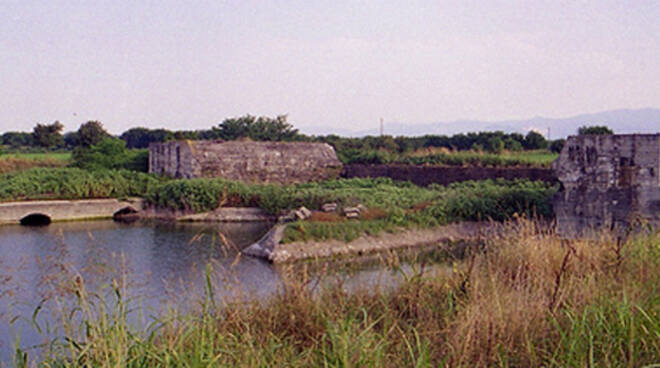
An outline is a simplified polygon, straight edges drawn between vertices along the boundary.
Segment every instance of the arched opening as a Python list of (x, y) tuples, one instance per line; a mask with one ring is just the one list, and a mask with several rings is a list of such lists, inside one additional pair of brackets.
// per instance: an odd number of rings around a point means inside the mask
[(138, 211), (132, 207), (128, 206), (116, 211), (113, 215), (113, 220), (123, 222), (130, 222), (134, 221), (138, 219)]
[(51, 224), (51, 218), (47, 215), (40, 213), (34, 213), (26, 216), (20, 219), (20, 224), (26, 226), (45, 226)]

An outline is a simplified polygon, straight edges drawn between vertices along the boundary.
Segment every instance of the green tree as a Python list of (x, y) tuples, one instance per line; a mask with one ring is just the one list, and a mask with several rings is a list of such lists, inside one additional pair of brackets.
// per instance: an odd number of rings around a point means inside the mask
[(581, 135), (610, 135), (615, 133), (609, 128), (610, 127), (605, 126), (583, 126), (578, 129), (578, 134)]
[(551, 152), (558, 153), (560, 153), (563, 148), (565, 144), (565, 139), (558, 139), (553, 141), (552, 142), (549, 148)]
[(61, 133), (64, 127), (59, 121), (55, 121), (54, 123), (50, 124), (38, 124), (33, 128), (33, 132), (32, 134), (34, 143), (39, 146), (43, 147), (47, 149), (51, 149), (64, 146), (64, 142), (63, 137)]
[(498, 136), (493, 136), (486, 141), (485, 146), (486, 151), (492, 153), (501, 153), (505, 146), (504, 141)]
[(126, 148), (147, 148), (151, 142), (165, 142), (174, 139), (174, 133), (165, 129), (157, 129), (153, 130), (142, 127), (135, 128), (132, 128), (121, 134), (120, 139), (126, 142)]
[(28, 147), (33, 145), (33, 136), (31, 133), (21, 132), (7, 132), (2, 135), (1, 140), (2, 144), (9, 146), (13, 149), (16, 149), (22, 147)]
[(109, 137), (104, 139), (96, 144), (86, 148), (79, 146), (73, 151), (74, 166), (90, 170), (117, 169), (123, 168), (138, 171), (147, 171), (148, 161), (148, 150), (130, 150), (126, 149), (126, 143), (121, 139)]
[(548, 142), (543, 135), (537, 132), (533, 131), (529, 131), (525, 138), (523, 142), (523, 147), (528, 150), (535, 149), (543, 149), (548, 147)]
[(512, 137), (507, 137), (504, 141), (504, 148), (510, 151), (522, 151), (523, 147), (521, 141), (516, 139)]
[(257, 117), (250, 115), (246, 115), (241, 117), (225, 119), (216, 129), (218, 138), (229, 140), (233, 140), (241, 138), (248, 138), (259, 141), (288, 141), (298, 139), (298, 130), (288, 123), (286, 115), (280, 115), (275, 118), (265, 117)]
[(85, 147), (89, 147), (98, 143), (107, 138), (112, 137), (104, 128), (101, 122), (97, 121), (88, 121), (80, 126), (77, 132), (78, 145)]

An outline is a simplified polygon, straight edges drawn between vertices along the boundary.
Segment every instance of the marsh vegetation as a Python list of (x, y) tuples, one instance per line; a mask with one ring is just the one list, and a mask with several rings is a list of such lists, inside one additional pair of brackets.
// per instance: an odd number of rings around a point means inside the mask
[(15, 352), (15, 365), (72, 366), (382, 366), (388, 367), (424, 366), (537, 366), (560, 367), (605, 366), (641, 366), (657, 363), (660, 355), (660, 234), (650, 231), (620, 242), (606, 233), (590, 240), (560, 240), (551, 230), (532, 221), (519, 218), (507, 223), (508, 230), (496, 236), (489, 237), (483, 245), (462, 257), (449, 260), (448, 272), (428, 272), (433, 268), (424, 261), (404, 270), (395, 253), (382, 259), (383, 268), (401, 273), (401, 281), (395, 285), (368, 285), (350, 288), (344, 287), (349, 276), (335, 278), (335, 282), (319, 283), (313, 273), (324, 269), (309, 263), (282, 270), (283, 282), (277, 293), (267, 299), (255, 300), (239, 297), (223, 301), (216, 293), (216, 269), (210, 264), (204, 273), (204, 287), (195, 298), (189, 298), (191, 310), (170, 309), (146, 326), (138, 327), (131, 322), (131, 302), (124, 291), (126, 278), (114, 277), (91, 287), (86, 280), (65, 273), (61, 274), (59, 294), (54, 294), (52, 301), (63, 301), (60, 325), (62, 335), (45, 346), (40, 354), (18, 348)]

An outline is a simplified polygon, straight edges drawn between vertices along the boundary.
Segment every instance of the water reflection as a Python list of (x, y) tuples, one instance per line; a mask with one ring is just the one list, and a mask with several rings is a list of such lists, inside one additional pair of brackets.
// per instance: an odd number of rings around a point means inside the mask
[[(241, 256), (240, 250), (257, 240), (269, 229), (270, 224), (262, 223), (221, 224), (199, 223), (119, 223), (111, 221), (56, 223), (46, 227), (0, 226), (0, 362), (10, 361), (16, 338), (20, 336), (20, 347), (36, 346), (61, 333), (53, 328), (62, 317), (57, 313), (70, 307), (75, 301), (75, 290), (82, 284), (88, 291), (97, 290), (104, 295), (112, 295), (112, 287), (117, 286), (128, 293), (121, 297), (128, 302), (131, 309), (143, 311), (130, 316), (129, 321), (137, 326), (149, 325), (151, 316), (157, 316), (166, 308), (172, 307), (181, 310), (197, 307), (205, 294), (207, 267), (211, 267), (210, 277), (217, 303), (257, 298), (261, 299), (277, 291), (284, 277), (295, 277), (300, 274), (311, 275), (310, 285), (329, 283), (339, 283), (348, 289), (358, 287), (367, 290), (378, 287), (389, 287), (396, 284), (402, 274), (411, 273), (415, 266), (399, 261), (397, 257), (375, 256), (356, 265), (354, 258), (350, 263), (306, 263), (282, 267), (275, 267), (259, 259)], [(383, 267), (393, 261), (397, 263), (399, 272), (392, 272)], [(435, 267), (433, 272), (446, 272), (447, 267)], [(39, 304), (43, 307), (32, 321), (33, 314)], [(42, 329), (41, 334), (34, 329), (35, 321)], [(108, 297), (105, 302), (112, 304), (113, 299)], [(309, 271), (300, 273), (301, 268)]]
[[(212, 262), (216, 295), (231, 296), (231, 291), (240, 288), (259, 294), (264, 293), (277, 282), (277, 274), (269, 264), (253, 258), (241, 257), (239, 251), (263, 235), (270, 226), (265, 223), (219, 224), (139, 223), (127, 224), (110, 221), (56, 223), (46, 227), (1, 226), (0, 234), (0, 361), (7, 361), (14, 339), (20, 334), (22, 347), (42, 343), (41, 336), (34, 329), (30, 318), (38, 305), (67, 301), (76, 282), (83, 282), (88, 290), (107, 289), (111, 280), (130, 292), (125, 297), (134, 304), (156, 313), (164, 307), (166, 301), (185, 308), (189, 301), (189, 296), (203, 292), (203, 279), (207, 262)], [(36, 320), (42, 326), (49, 325), (56, 310), (52, 306), (41, 310)]]

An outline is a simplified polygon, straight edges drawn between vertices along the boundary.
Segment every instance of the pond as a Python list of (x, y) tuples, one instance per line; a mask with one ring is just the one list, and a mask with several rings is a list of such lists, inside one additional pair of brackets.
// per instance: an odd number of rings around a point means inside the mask
[[(128, 224), (108, 221), (54, 223), (44, 227), (0, 226), (0, 362), (10, 362), (18, 340), (21, 348), (34, 352), (58, 334), (56, 327), (57, 311), (53, 305), (72, 299), (72, 285), (82, 282), (88, 290), (110, 290), (112, 284), (121, 284), (128, 295), (121, 295), (126, 300), (130, 300), (132, 308), (143, 311), (130, 318), (137, 324), (148, 323), (149, 316), (156, 316), (169, 307), (184, 309), (197, 306), (205, 292), (207, 278), (210, 274), (215, 298), (228, 303), (237, 298), (249, 299), (266, 297), (277, 291), (282, 282), (283, 270), (262, 260), (241, 255), (239, 251), (257, 240), (271, 228), (269, 223), (182, 223), (142, 222)], [(346, 280), (347, 287), (354, 285), (364, 286), (374, 283), (394, 284), (398, 276), (385, 271), (381, 262), (366, 262), (351, 272), (342, 267), (340, 271), (330, 271), (323, 266), (325, 276), (341, 274)]]

